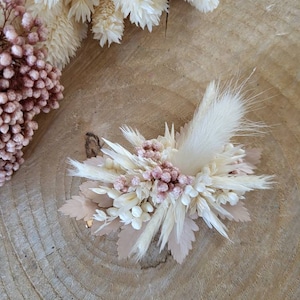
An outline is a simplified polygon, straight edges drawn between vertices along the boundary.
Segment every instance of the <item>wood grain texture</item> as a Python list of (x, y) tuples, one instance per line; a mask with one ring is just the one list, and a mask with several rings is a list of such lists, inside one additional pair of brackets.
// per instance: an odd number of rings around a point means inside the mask
[[(172, 0), (166, 38), (164, 22), (150, 34), (126, 22), (125, 34), (121, 45), (113, 45), (108, 49), (101, 49), (91, 36), (83, 44), (77, 55), (62, 73), (65, 87), (65, 97), (59, 110), (39, 117), (39, 129), (26, 151), (26, 163), (0, 191), (0, 258), (0, 299), (68, 299), (300, 299), (300, 195), (299, 191), (300, 173), (300, 8), (299, 0), (279, 1), (221, 0), (220, 6), (212, 13), (202, 15), (183, 0)], [(84, 224), (63, 216), (57, 211), (64, 201), (77, 193), (80, 179), (67, 176), (67, 156), (80, 160), (85, 158), (85, 134), (90, 131), (113, 141), (124, 143), (119, 127), (124, 124), (137, 127), (148, 139), (164, 132), (164, 121), (174, 122), (177, 129), (189, 120), (209, 81), (216, 78), (224, 82), (237, 77), (247, 77), (256, 66), (256, 71), (246, 87), (252, 95), (259, 94), (260, 108), (250, 113), (249, 118), (273, 125), (264, 137), (240, 141), (263, 149), (262, 163), (258, 169), (258, 173), (277, 174), (274, 190), (248, 193), (247, 205), (253, 221), (245, 224), (226, 222), (233, 244), (200, 222), (193, 249), (183, 264), (179, 266), (170, 256), (153, 268), (117, 259), (116, 236), (91, 237)]]

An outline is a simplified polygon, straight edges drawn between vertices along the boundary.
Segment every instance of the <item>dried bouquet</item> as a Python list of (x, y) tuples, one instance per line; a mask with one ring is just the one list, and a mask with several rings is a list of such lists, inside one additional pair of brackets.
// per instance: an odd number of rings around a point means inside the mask
[(48, 112), (59, 107), (58, 101), (63, 98), (63, 88), (60, 82), (61, 71), (47, 61), (47, 49), (40, 44), (47, 39), (47, 31), (40, 19), (33, 17), (30, 13), (26, 11), (23, 0), (0, 0), (0, 187), (10, 178), (14, 171), (18, 170), (23, 161), (23, 155), (22, 148), (29, 144), (34, 132), (38, 126), (37, 122), (32, 119), (41, 112)]
[(92, 234), (103, 235), (119, 230), (118, 251), (120, 259), (133, 255), (138, 259), (143, 257), (155, 235), (160, 231), (159, 246), (161, 251), (166, 245), (177, 262), (182, 263), (192, 246), (195, 236), (194, 232), (199, 229), (194, 219), (202, 218), (209, 228), (213, 227), (222, 235), (228, 239), (226, 225), (220, 220), (225, 218), (236, 221), (249, 221), (250, 217), (244, 205), (245, 193), (252, 190), (270, 188), (273, 176), (261, 175), (254, 175), (255, 164), (259, 162), (260, 154), (256, 149), (244, 149), (242, 145), (233, 144), (232, 137), (239, 135), (252, 135), (260, 132), (263, 124), (247, 121), (244, 117), (251, 104), (243, 100), (241, 90), (237, 88), (220, 92), (218, 87), (213, 81), (208, 87), (201, 103), (196, 111), (192, 120), (175, 133), (173, 124), (170, 129), (166, 123), (164, 135), (148, 140), (137, 131), (125, 126), (121, 127), (124, 137), (132, 144), (134, 152), (130, 152), (120, 145), (103, 139), (109, 148), (102, 148), (103, 156), (88, 159), (82, 163), (74, 160), (69, 160), (72, 166), (71, 175), (89, 179), (81, 185), (79, 194), (66, 202), (60, 209), (62, 213), (78, 220), (82, 219), (92, 224), (91, 228)]

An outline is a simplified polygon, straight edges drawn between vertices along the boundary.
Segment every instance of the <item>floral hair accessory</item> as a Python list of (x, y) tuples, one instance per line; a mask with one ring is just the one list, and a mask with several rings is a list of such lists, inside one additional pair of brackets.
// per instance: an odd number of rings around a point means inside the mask
[(250, 107), (242, 98), (240, 88), (234, 91), (228, 90), (221, 93), (213, 81), (208, 87), (201, 103), (195, 113), (193, 119), (176, 133), (173, 124), (170, 129), (166, 123), (164, 135), (150, 140), (145, 139), (138, 131), (126, 126), (121, 128), (124, 136), (133, 146), (134, 151), (130, 152), (120, 145), (103, 139), (110, 148), (102, 148), (103, 156), (91, 158), (82, 163), (70, 159), (73, 168), (69, 175), (90, 179), (81, 185), (79, 194), (66, 202), (60, 209), (63, 214), (92, 223), (91, 230), (93, 234), (102, 235), (119, 230), (118, 251), (120, 259), (135, 255), (138, 260), (145, 255), (152, 240), (160, 229), (159, 245), (161, 251), (166, 246), (176, 261), (181, 264), (192, 247), (195, 236), (194, 232), (200, 230), (194, 220), (201, 217), (209, 228), (213, 227), (222, 235), (228, 239), (226, 227), (219, 218), (240, 221), (249, 221), (250, 217), (244, 205), (244, 196), (247, 191), (270, 188), (273, 176), (261, 175), (254, 175), (255, 164), (259, 162), (260, 152), (254, 149), (246, 150), (240, 145), (236, 145), (231, 142), (232, 137), (243, 134), (252, 135), (260, 132), (261, 124), (247, 121), (243, 118)]

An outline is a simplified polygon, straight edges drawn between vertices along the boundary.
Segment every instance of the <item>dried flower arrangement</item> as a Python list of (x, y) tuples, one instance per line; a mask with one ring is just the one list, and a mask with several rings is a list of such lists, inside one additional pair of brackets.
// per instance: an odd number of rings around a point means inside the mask
[(82, 163), (70, 159), (71, 166), (70, 175), (89, 179), (80, 186), (79, 196), (74, 196), (59, 209), (63, 214), (87, 221), (91, 228), (92, 235), (104, 235), (119, 229), (118, 254), (121, 259), (134, 255), (139, 260), (145, 255), (150, 244), (160, 229), (159, 247), (161, 251), (166, 245), (177, 262), (182, 263), (192, 246), (195, 236), (194, 232), (200, 229), (194, 220), (201, 217), (209, 228), (213, 227), (223, 236), (228, 238), (226, 225), (219, 218), (240, 221), (250, 221), (249, 213), (244, 206), (245, 192), (257, 189), (269, 189), (274, 176), (254, 175), (255, 164), (259, 162), (260, 152), (254, 149), (245, 150), (242, 146), (233, 144), (232, 137), (239, 135), (250, 136), (261, 132), (262, 124), (247, 121), (244, 117), (251, 106), (250, 102), (244, 101), (240, 88), (220, 90), (213, 81), (208, 87), (200, 104), (192, 120), (175, 133), (173, 124), (171, 130), (166, 124), (164, 135), (150, 140), (145, 139), (138, 131), (126, 126), (121, 128), (124, 136), (134, 147), (134, 153), (130, 152), (120, 145), (103, 139), (109, 148), (101, 148), (103, 155), (88, 159)]
[[(63, 68), (75, 54), (80, 45), (82, 40), (86, 37), (88, 28), (87, 23), (91, 23), (91, 29), (93, 33), (94, 39), (98, 40), (101, 48), (107, 43), (109, 47), (111, 43), (120, 43), (124, 30), (124, 18), (128, 17), (130, 21), (143, 29), (147, 27), (151, 33), (152, 27), (158, 25), (163, 12), (168, 12), (169, 0), (42, 0), (27, 0), (27, 7), (33, 15), (42, 19), (47, 26), (49, 33), (48, 38), (44, 43), (49, 52), (48, 58), (51, 63), (59, 68)], [(219, 4), (219, 0), (185, 0), (197, 9), (205, 13), (214, 10)]]
[(0, 187), (4, 184), (19, 167), (24, 162), (22, 148), (28, 144), (39, 124), (32, 119), (41, 112), (48, 112), (59, 107), (58, 101), (63, 98), (63, 87), (60, 82), (61, 71), (52, 65), (47, 60), (47, 49), (39, 44), (47, 39), (47, 31), (40, 19), (32, 17), (30, 13), (26, 11), (23, 0), (0, 0), (0, 134)]

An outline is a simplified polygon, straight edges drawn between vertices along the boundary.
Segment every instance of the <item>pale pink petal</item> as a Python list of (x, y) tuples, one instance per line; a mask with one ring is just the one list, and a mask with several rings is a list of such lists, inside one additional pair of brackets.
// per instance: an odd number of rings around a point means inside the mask
[(113, 200), (110, 198), (105, 194), (98, 194), (92, 191), (91, 188), (98, 188), (99, 186), (99, 182), (95, 181), (87, 181), (80, 185), (80, 189), (84, 196), (89, 199), (93, 202), (98, 203), (99, 206), (104, 208), (112, 206)]
[(84, 219), (84, 221), (88, 221), (88, 220), (92, 219), (93, 215), (98, 207), (98, 205), (87, 198), (82, 194), (78, 195), (80, 196), (74, 196), (69, 200), (65, 201), (67, 202), (58, 210), (61, 212), (65, 215), (76, 218), (76, 220)]
[(120, 259), (127, 258), (130, 256), (132, 248), (136, 243), (138, 239), (144, 231), (145, 228), (147, 223), (145, 222), (140, 230), (136, 230), (130, 225), (125, 225), (123, 226), (121, 231), (119, 234), (119, 239), (117, 243), (118, 245), (118, 256)]
[[(237, 222), (244, 222), (251, 221), (250, 215), (248, 211), (244, 206), (244, 203), (241, 201), (239, 201), (236, 205), (232, 206), (228, 203), (225, 205), (221, 205), (223, 208), (233, 216), (233, 220), (234, 220)], [(224, 219), (225, 217), (219, 213), (220, 217)]]
[(181, 264), (187, 255), (190, 249), (191, 251), (192, 247), (192, 242), (195, 241), (195, 236), (194, 231), (198, 231), (200, 229), (197, 225), (190, 217), (186, 217), (184, 221), (183, 230), (180, 238), (180, 242), (179, 243), (177, 242), (176, 231), (176, 226), (174, 226), (170, 234), (168, 242), (168, 250), (170, 250), (173, 257), (179, 264)]
[(237, 164), (237, 169), (235, 171), (237, 176), (238, 175), (245, 175), (254, 174), (253, 168), (254, 170), (256, 167), (254, 165), (246, 163), (242, 163), (238, 165)]
[(245, 161), (249, 164), (254, 166), (260, 163), (261, 153), (262, 152), (261, 149), (255, 148), (250, 148), (252, 149), (248, 149), (244, 150), (246, 151)]

